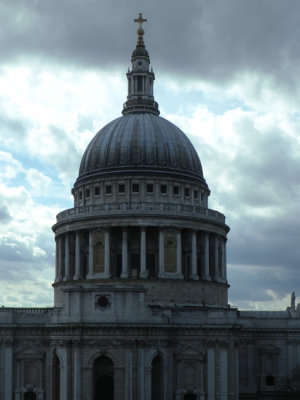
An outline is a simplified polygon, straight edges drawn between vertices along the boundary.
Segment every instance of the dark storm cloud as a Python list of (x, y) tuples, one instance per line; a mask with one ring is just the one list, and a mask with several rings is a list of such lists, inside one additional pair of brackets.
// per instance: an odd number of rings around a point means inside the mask
[(299, 74), (300, 54), (298, 50), (300, 35), (300, 3), (295, 1), (265, 0), (240, 1), (236, 0), (200, 1), (176, 2), (172, 0), (145, 2), (138, 0), (128, 1), (112, 0), (69, 0), (35, 1), (15, 0), (11, 2), (3, 2), (0, 6), (0, 18), (1, 34), (0, 44), (2, 60), (10, 60), (24, 56), (33, 56), (71, 64), (79, 64), (90, 67), (97, 67), (125, 62), (135, 43), (135, 29), (133, 19), (141, 10), (149, 22), (145, 25), (147, 46), (153, 56), (155, 67), (163, 68), (169, 72), (184, 73), (206, 78), (229, 79), (242, 70), (261, 72), (280, 80), (295, 84)]
[(299, 215), (299, 209), (297, 213), (287, 213), (281, 217), (270, 219), (259, 217), (251, 217), (253, 218), (242, 217), (231, 225), (232, 231), (230, 235), (230, 240), (228, 252), (231, 264), (261, 265), (270, 266), (288, 266), (291, 270), (295, 270), (299, 268), (300, 252), (300, 247), (295, 245), (300, 240), (299, 223), (296, 216)]

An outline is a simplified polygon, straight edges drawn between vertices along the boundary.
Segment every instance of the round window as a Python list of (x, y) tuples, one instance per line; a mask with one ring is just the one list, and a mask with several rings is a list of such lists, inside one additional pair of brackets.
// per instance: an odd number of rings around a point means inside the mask
[(98, 305), (103, 308), (107, 306), (109, 303), (108, 298), (106, 296), (102, 296), (100, 297), (99, 297), (98, 301)]

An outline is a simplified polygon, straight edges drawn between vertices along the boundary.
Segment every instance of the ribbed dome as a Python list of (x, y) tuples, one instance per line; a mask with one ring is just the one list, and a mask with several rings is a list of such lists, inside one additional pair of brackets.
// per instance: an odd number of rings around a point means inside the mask
[(185, 134), (176, 126), (162, 117), (149, 113), (130, 113), (112, 121), (100, 130), (88, 145), (81, 162), (77, 183), (89, 178), (107, 175), (119, 175), (134, 174), (176, 176), (183, 178), (192, 178), (205, 183), (200, 160), (192, 144)]

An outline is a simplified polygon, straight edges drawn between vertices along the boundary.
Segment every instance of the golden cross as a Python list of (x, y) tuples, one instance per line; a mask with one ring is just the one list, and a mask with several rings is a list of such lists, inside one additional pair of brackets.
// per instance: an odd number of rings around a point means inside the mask
[(142, 23), (145, 22), (147, 22), (147, 19), (145, 19), (142, 17), (142, 13), (139, 13), (139, 17), (138, 19), (134, 19), (134, 23), (135, 22), (139, 23), (139, 28), (143, 27), (142, 26)]

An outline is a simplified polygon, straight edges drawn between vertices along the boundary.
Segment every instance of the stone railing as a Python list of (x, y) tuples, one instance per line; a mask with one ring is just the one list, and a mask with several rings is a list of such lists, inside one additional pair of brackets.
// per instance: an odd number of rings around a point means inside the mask
[(70, 220), (98, 216), (143, 216), (150, 216), (155, 215), (177, 217), (186, 217), (200, 219), (207, 219), (218, 222), (225, 223), (225, 216), (222, 214), (214, 210), (199, 206), (179, 204), (167, 203), (141, 202), (115, 202), (113, 203), (107, 203), (92, 205), (81, 206), (65, 210), (61, 212), (57, 215), (57, 223), (64, 222)]
[(52, 315), (54, 309), (49, 307), (47, 308), (28, 308), (4, 307), (0, 307), (0, 323), (10, 323), (29, 322), (27, 323), (35, 322), (44, 323), (48, 321)]
[(41, 315), (50, 314), (53, 312), (53, 308), (48, 307), (42, 308), (29, 308), (19, 307), (21, 308), (13, 307), (1, 307), (0, 309), (0, 313), (3, 312), (11, 312), (21, 314), (33, 315), (37, 316)]

